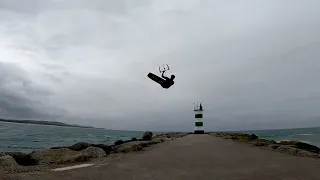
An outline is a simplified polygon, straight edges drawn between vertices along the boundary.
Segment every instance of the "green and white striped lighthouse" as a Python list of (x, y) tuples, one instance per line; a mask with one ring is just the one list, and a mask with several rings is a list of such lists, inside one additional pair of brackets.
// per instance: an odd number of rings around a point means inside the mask
[(194, 130), (194, 134), (204, 134), (203, 119), (203, 111), (204, 111), (201, 102), (199, 106), (198, 104), (194, 107), (195, 119)]

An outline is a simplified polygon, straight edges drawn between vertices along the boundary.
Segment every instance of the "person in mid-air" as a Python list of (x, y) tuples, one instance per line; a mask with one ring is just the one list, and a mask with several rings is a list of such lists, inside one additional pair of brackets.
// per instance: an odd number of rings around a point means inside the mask
[(152, 80), (160, 85), (164, 88), (167, 89), (171, 87), (174, 83), (175, 75), (171, 75), (171, 78), (166, 77), (164, 74), (166, 71), (170, 70), (169, 66), (167, 64), (167, 70), (164, 66), (164, 70), (161, 70), (159, 66), (159, 70), (162, 75), (162, 78), (150, 72), (149, 72), (147, 76)]
[(160, 84), (163, 88), (167, 89), (173, 85), (174, 83), (174, 81), (173, 81), (175, 77), (175, 75), (171, 75), (171, 78), (169, 78), (165, 76), (164, 77), (164, 72), (166, 71), (162, 71), (162, 78), (163, 78), (166, 80), (160, 83)]

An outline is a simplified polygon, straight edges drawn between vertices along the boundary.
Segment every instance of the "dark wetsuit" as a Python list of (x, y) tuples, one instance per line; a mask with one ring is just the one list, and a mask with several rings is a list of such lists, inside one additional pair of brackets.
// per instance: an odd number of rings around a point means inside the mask
[(167, 89), (173, 85), (174, 84), (174, 80), (173, 82), (174, 76), (173, 78), (173, 79), (166, 77), (163, 75), (163, 74), (162, 72), (162, 77), (166, 80), (164, 82), (160, 84), (163, 88)]

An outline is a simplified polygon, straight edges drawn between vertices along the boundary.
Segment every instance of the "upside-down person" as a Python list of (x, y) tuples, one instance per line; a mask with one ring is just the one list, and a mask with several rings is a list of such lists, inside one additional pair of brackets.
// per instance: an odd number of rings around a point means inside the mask
[(166, 71), (162, 71), (162, 78), (163, 78), (166, 80), (159, 84), (164, 88), (167, 89), (173, 85), (174, 83), (174, 81), (173, 81), (175, 77), (175, 75), (171, 75), (171, 78), (169, 78), (165, 76), (164, 77), (164, 72)]

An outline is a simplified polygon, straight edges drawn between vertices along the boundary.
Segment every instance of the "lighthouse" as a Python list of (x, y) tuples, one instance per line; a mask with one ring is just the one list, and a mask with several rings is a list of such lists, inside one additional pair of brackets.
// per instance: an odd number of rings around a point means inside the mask
[(203, 110), (204, 112), (202, 105), (202, 104), (201, 102), (199, 106), (198, 103), (194, 108), (195, 119), (194, 128), (194, 134), (204, 134), (203, 121)]

